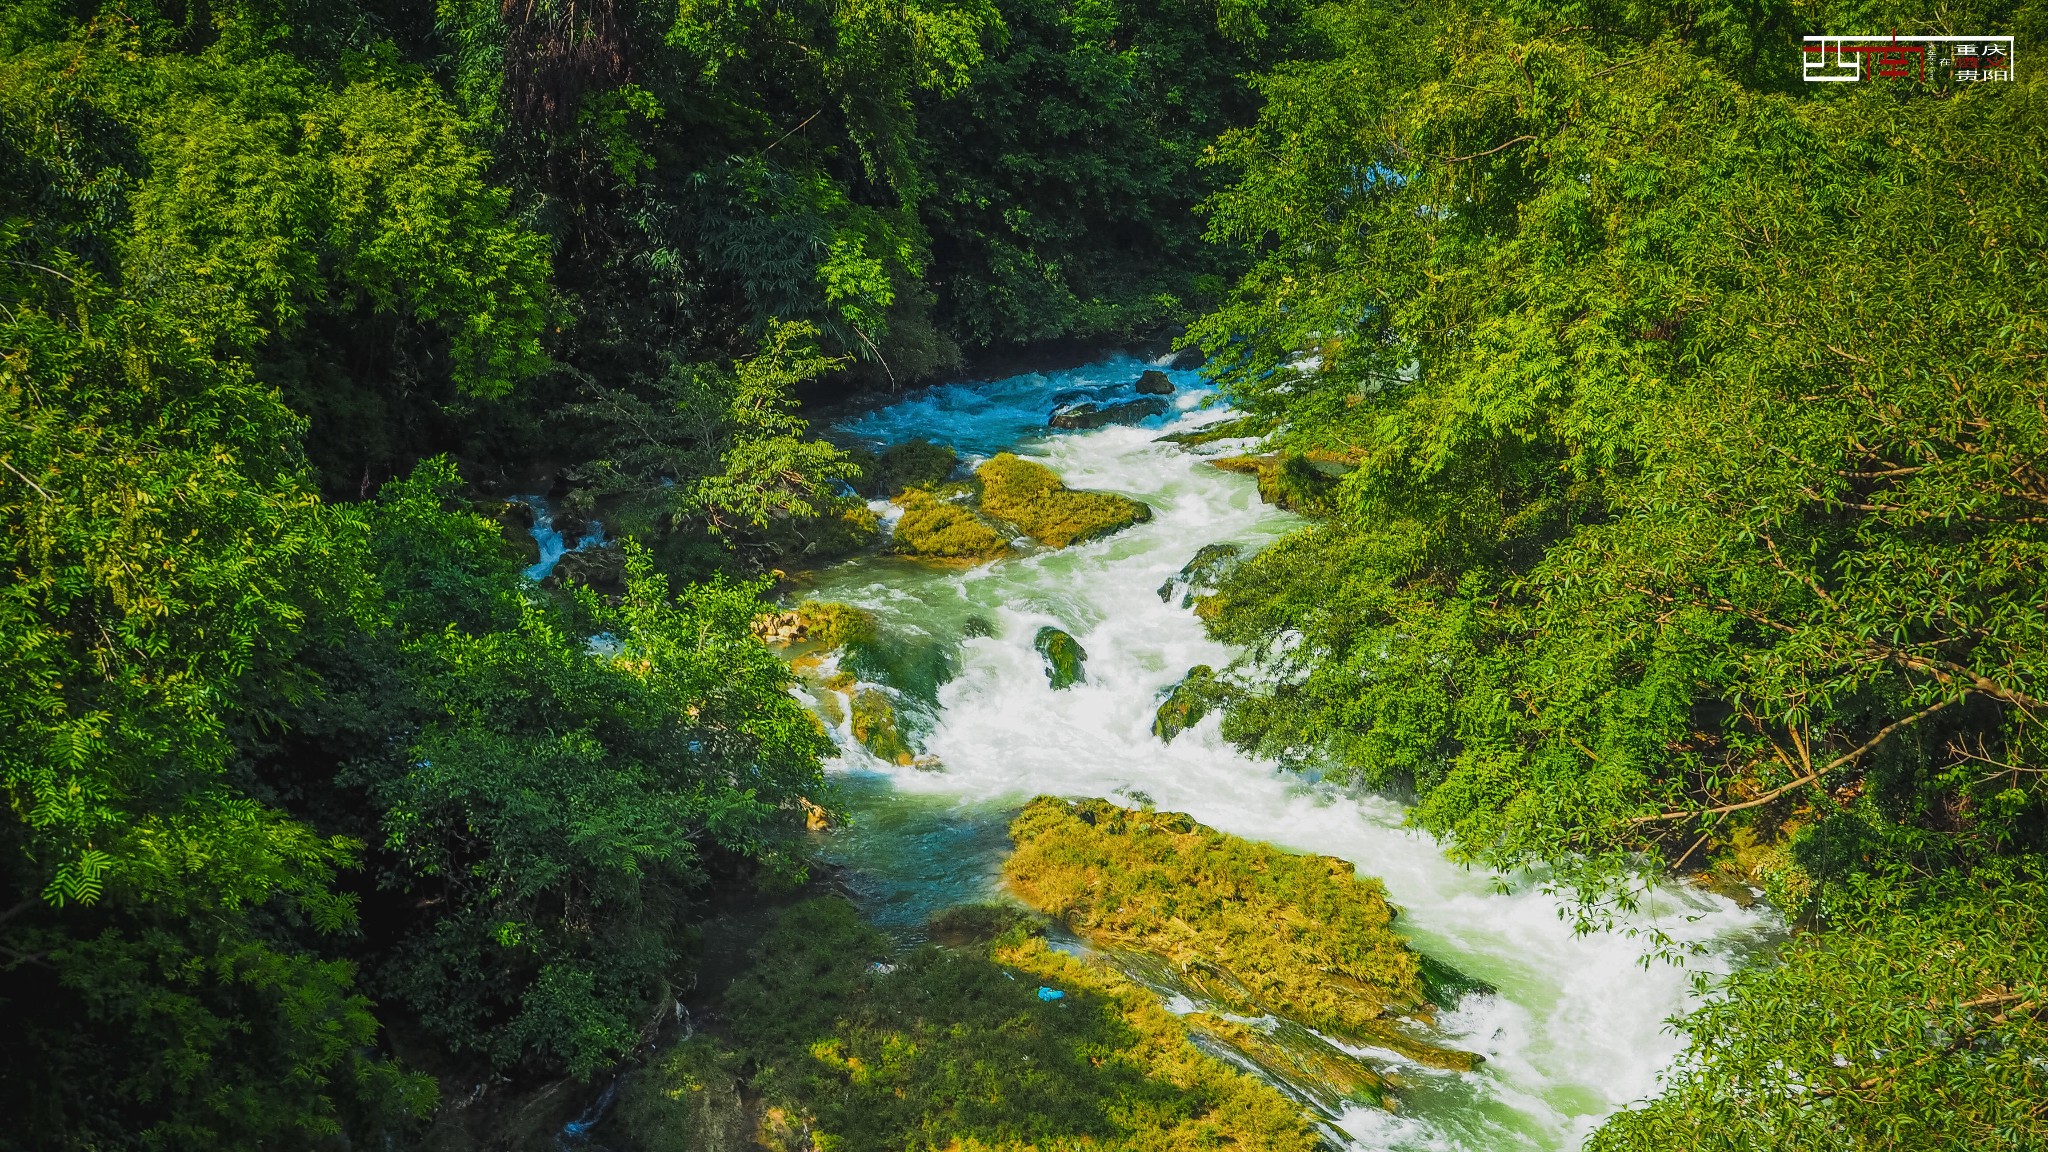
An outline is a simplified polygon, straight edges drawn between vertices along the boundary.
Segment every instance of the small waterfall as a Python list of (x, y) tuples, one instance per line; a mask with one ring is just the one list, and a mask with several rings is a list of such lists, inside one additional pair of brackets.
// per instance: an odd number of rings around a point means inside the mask
[[(1117, 491), (1150, 504), (1154, 520), (1101, 541), (965, 570), (927, 568), (887, 558), (856, 559), (823, 572), (806, 594), (874, 610), (886, 633), (946, 645), (954, 659), (921, 742), (942, 771), (894, 767), (851, 747), (838, 771), (856, 822), (830, 842), (882, 924), (910, 929), (938, 906), (993, 895), (1010, 812), (1035, 793), (1150, 801), (1236, 835), (1344, 858), (1382, 881), (1403, 914), (1398, 926), (1422, 951), (1499, 990), (1470, 996), (1437, 1019), (1443, 1040), (1488, 1058), (1470, 1074), (1404, 1067), (1401, 1112), (1354, 1106), (1327, 1118), (1352, 1149), (1575, 1149), (1606, 1114), (1656, 1091), (1656, 1076), (1682, 1046), (1664, 1022), (1690, 1004), (1693, 971), (1725, 971), (1777, 933), (1770, 915), (1682, 885), (1656, 889), (1637, 921), (1699, 951), (1683, 969), (1649, 959), (1644, 937), (1617, 933), (1577, 936), (1538, 876), (1496, 877), (1454, 865), (1433, 841), (1404, 827), (1402, 808), (1386, 799), (1340, 791), (1246, 758), (1220, 739), (1214, 715), (1164, 745), (1149, 732), (1160, 694), (1197, 663), (1222, 668), (1234, 653), (1209, 639), (1193, 613), (1155, 593), (1205, 544), (1232, 541), (1252, 553), (1302, 522), (1259, 501), (1252, 480), (1203, 466), (1201, 453), (1230, 454), (1242, 446), (1225, 443), (1190, 450), (1156, 441), (1162, 430), (1188, 430), (1219, 418), (1203, 406), (1211, 393), (1194, 372), (1173, 369), (1173, 409), (1138, 426), (1049, 435), (1045, 422), (1057, 395), (1082, 390), (1120, 394), (1151, 364), (1127, 357), (1072, 370), (928, 389), (854, 419), (842, 431), (876, 442), (922, 437), (952, 446), (970, 461), (1010, 448), (1039, 457), (1073, 486)], [(1031, 638), (1046, 624), (1071, 632), (1089, 653), (1086, 681), (1058, 693), (1049, 688)], [(1313, 1085), (1290, 1085), (1297, 1098), (1316, 1098)]]
[(527, 505), (533, 510), (534, 520), (530, 533), (539, 548), (539, 560), (524, 571), (527, 578), (537, 582), (545, 580), (563, 556), (571, 552), (597, 547), (606, 542), (601, 522), (594, 519), (588, 522), (588, 529), (572, 546), (555, 526), (553, 511), (547, 497), (540, 495), (516, 495), (508, 497), (510, 501)]

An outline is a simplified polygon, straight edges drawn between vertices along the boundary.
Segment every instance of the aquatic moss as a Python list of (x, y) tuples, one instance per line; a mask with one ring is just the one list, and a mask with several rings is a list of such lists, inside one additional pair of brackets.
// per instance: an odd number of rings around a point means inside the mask
[(981, 465), (975, 473), (982, 486), (981, 512), (1011, 524), (1041, 543), (1056, 549), (1106, 535), (1152, 518), (1148, 505), (1111, 493), (1069, 489), (1051, 469), (1004, 452)]
[(873, 613), (858, 607), (841, 603), (808, 600), (799, 604), (794, 611), (807, 641), (831, 648), (873, 641), (877, 635), (877, 623)]
[(1055, 627), (1047, 626), (1039, 629), (1034, 641), (1035, 650), (1044, 658), (1047, 678), (1053, 690), (1062, 690), (1085, 680), (1084, 663), (1088, 655), (1080, 644), (1069, 634)]
[(1152, 733), (1168, 744), (1180, 733), (1200, 722), (1220, 701), (1220, 686), (1216, 681), (1213, 669), (1205, 665), (1198, 665), (1189, 669), (1183, 679), (1172, 687), (1156, 710)]
[(916, 757), (900, 728), (895, 707), (887, 694), (879, 689), (867, 688), (855, 692), (851, 701), (850, 716), (852, 734), (860, 744), (877, 757), (900, 766), (910, 766)]
[(1157, 589), (1160, 601), (1171, 604), (1176, 590), (1181, 593), (1180, 604), (1182, 608), (1191, 608), (1200, 597), (1215, 590), (1229, 571), (1240, 562), (1242, 547), (1236, 543), (1220, 542), (1203, 546), (1180, 570)]
[(1328, 461), (1316, 461), (1295, 452), (1231, 457), (1210, 461), (1210, 465), (1224, 471), (1253, 475), (1257, 480), (1259, 495), (1264, 502), (1306, 515), (1329, 515), (1335, 511), (1334, 498), (1344, 466)]
[[(1318, 1140), (1298, 1107), (1273, 1088), (1195, 1048), (1184, 1025), (1145, 990), (1114, 973), (1054, 951), (1024, 927), (974, 915), (965, 947), (899, 950), (839, 898), (825, 898), (788, 908), (761, 940), (757, 966), (733, 982), (723, 1002), (734, 1052), (754, 1071), (748, 1087), (795, 1141), (808, 1129), (808, 1146), (840, 1152), (898, 1152), (935, 1149), (1097, 1149), (1103, 1152), (1170, 1152), (1208, 1148), (1255, 1152), (1314, 1152)], [(1058, 988), (1065, 996), (1045, 1002), (1035, 992), (1040, 985)]]
[(1176, 967), (1191, 989), (1237, 1013), (1276, 1015), (1347, 1040), (1384, 1046), (1435, 1066), (1469, 1070), (1479, 1057), (1419, 1041), (1396, 1026), (1393, 1016), (1426, 1017), (1430, 1011), (1419, 958), (1390, 927), (1394, 914), (1378, 881), (1358, 877), (1350, 863), (1328, 857), (1295, 854), (1207, 829), (1183, 814), (1133, 811), (1098, 800), (1068, 801), (1041, 796), (1026, 807), (1010, 828), (1017, 849), (1005, 865), (1005, 878), (1026, 904), (1059, 918), (1092, 943), (1158, 955)]
[(964, 505), (944, 500), (923, 489), (913, 489), (902, 494), (898, 502), (905, 509), (897, 524), (891, 548), (896, 553), (920, 559), (972, 563), (996, 558), (1010, 550), (1009, 540)]

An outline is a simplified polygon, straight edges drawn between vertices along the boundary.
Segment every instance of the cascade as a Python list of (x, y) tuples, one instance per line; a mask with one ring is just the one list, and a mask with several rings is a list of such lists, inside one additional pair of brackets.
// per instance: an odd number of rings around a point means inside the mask
[[(1180, 811), (1226, 833), (1342, 858), (1381, 880), (1402, 912), (1396, 926), (1424, 953), (1492, 986), (1437, 1019), (1444, 1042), (1487, 1057), (1473, 1073), (1396, 1065), (1404, 1084), (1401, 1111), (1354, 1107), (1323, 1118), (1344, 1143), (1358, 1149), (1575, 1149), (1604, 1116), (1656, 1091), (1658, 1073), (1682, 1047), (1666, 1021), (1689, 1006), (1694, 972), (1723, 972), (1778, 933), (1770, 914), (1679, 884), (1654, 888), (1625, 931), (1575, 935), (1565, 904), (1534, 875), (1498, 876), (1455, 865), (1432, 839), (1404, 827), (1400, 805), (1246, 758), (1221, 739), (1214, 714), (1164, 744), (1150, 730), (1161, 695), (1195, 664), (1223, 668), (1236, 654), (1208, 638), (1194, 613), (1157, 593), (1205, 544), (1236, 543), (1249, 555), (1303, 523), (1259, 500), (1254, 479), (1204, 466), (1203, 455), (1242, 452), (1242, 442), (1187, 448), (1157, 441), (1162, 432), (1193, 430), (1225, 416), (1196, 372), (1168, 370), (1176, 389), (1168, 411), (1137, 424), (1052, 432), (1046, 419), (1057, 404), (1124, 395), (1148, 364), (1126, 356), (1076, 369), (932, 388), (845, 421), (838, 431), (879, 444), (920, 437), (956, 448), (968, 467), (999, 451), (1017, 451), (1047, 464), (1071, 486), (1112, 491), (1147, 502), (1154, 518), (1102, 540), (965, 569), (930, 567), (882, 555), (851, 560), (818, 573), (802, 594), (872, 609), (887, 636), (915, 651), (924, 676), (861, 686), (890, 693), (921, 756), (914, 766), (882, 762), (854, 741), (843, 709), (824, 709), (843, 751), (836, 773), (855, 821), (826, 841), (878, 923), (911, 932), (939, 907), (995, 895), (1008, 817), (1034, 794), (1089, 796)], [(1032, 640), (1046, 626), (1069, 632), (1088, 653), (1085, 680), (1055, 692)], [(1653, 932), (1690, 954), (1681, 967), (1653, 954)], [(1313, 1085), (1282, 1085), (1299, 1099), (1314, 1099)]]

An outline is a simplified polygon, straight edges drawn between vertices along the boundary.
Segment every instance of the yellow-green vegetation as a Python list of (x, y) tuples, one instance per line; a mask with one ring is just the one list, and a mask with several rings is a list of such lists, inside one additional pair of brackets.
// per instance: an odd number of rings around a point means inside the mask
[(895, 707), (888, 694), (879, 689), (863, 688), (854, 693), (851, 703), (851, 729), (856, 740), (871, 753), (886, 761), (904, 766), (912, 764), (917, 756), (901, 731)]
[(1210, 461), (1211, 466), (1224, 471), (1256, 476), (1260, 497), (1264, 502), (1307, 515), (1327, 515), (1333, 511), (1332, 498), (1342, 466), (1325, 461), (1319, 462), (1301, 454), (1283, 452), (1271, 454), (1229, 457)]
[(1206, 665), (1198, 665), (1189, 669), (1183, 679), (1172, 688), (1156, 710), (1152, 733), (1169, 744), (1178, 734), (1202, 720), (1215, 705), (1221, 694), (1213, 669)]
[(739, 1058), (707, 1036), (698, 1036), (673, 1046), (622, 1078), (608, 1121), (611, 1130), (629, 1137), (633, 1152), (694, 1152), (747, 1148), (757, 1123), (742, 1097)]
[(1045, 672), (1053, 690), (1062, 690), (1085, 680), (1084, 664), (1088, 654), (1071, 635), (1057, 628), (1048, 626), (1039, 629), (1033, 645), (1046, 662)]
[(865, 609), (841, 603), (807, 600), (796, 606), (795, 613), (804, 630), (804, 639), (827, 648), (835, 648), (874, 640), (877, 635), (877, 623), (873, 614)]
[(1098, 800), (1070, 801), (1042, 796), (1029, 804), (1010, 827), (1017, 849), (1005, 866), (1005, 875), (1015, 893), (1096, 944), (1152, 954), (1171, 963), (1191, 990), (1235, 1012), (1278, 1016), (1344, 1039), (1383, 1046), (1433, 1066), (1466, 1070), (1480, 1058), (1416, 1039), (1396, 1023), (1399, 1016), (1427, 1019), (1431, 1011), (1420, 958), (1390, 927), (1394, 914), (1378, 881), (1358, 877), (1350, 863), (1328, 857), (1294, 854), (1215, 832), (1183, 814), (1133, 811)]
[[(1198, 1050), (1183, 1025), (1147, 991), (1112, 972), (1052, 950), (1013, 916), (992, 915), (941, 936), (960, 943), (901, 952), (841, 899), (825, 898), (790, 907), (762, 939), (760, 963), (733, 983), (723, 1010), (731, 1024), (730, 1055), (699, 1052), (658, 1060), (633, 1078), (601, 1136), (614, 1146), (657, 1149), (723, 1146), (681, 1143), (656, 1128), (705, 1132), (731, 1113), (722, 1094), (732, 1066), (754, 1069), (746, 1088), (758, 1101), (757, 1131), (767, 1136), (807, 1134), (809, 1148), (848, 1151), (1094, 1149), (1104, 1152), (1313, 1151), (1318, 1140), (1298, 1107), (1270, 1086)], [(1039, 986), (1058, 988), (1061, 999), (1040, 1000)]]
[(1273, 422), (1270, 418), (1252, 415), (1218, 421), (1187, 432), (1167, 434), (1156, 438), (1157, 442), (1180, 444), (1186, 446), (1202, 445), (1225, 439), (1244, 438), (1264, 435), (1273, 430)]
[(932, 444), (922, 439), (913, 439), (890, 447), (880, 453), (868, 471), (868, 488), (873, 494), (892, 498), (911, 488), (934, 486), (943, 482), (951, 475), (958, 462), (957, 453), (950, 447)]
[(981, 511), (988, 516), (1007, 522), (1048, 547), (1059, 548), (1107, 535), (1151, 518), (1151, 510), (1144, 504), (1116, 494), (1069, 489), (1051, 469), (1004, 452), (983, 463), (975, 472), (982, 488)]
[(896, 553), (926, 560), (975, 563), (995, 558), (1010, 551), (1009, 541), (964, 505), (943, 499), (925, 490), (914, 489), (904, 492), (898, 501), (905, 511), (897, 524), (891, 548)]

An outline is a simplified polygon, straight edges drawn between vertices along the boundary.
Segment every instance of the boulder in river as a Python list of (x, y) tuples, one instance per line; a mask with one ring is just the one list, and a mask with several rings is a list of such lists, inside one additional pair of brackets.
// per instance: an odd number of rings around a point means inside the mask
[(1190, 997), (1240, 1017), (1273, 1016), (1357, 1047), (1385, 1048), (1429, 1067), (1470, 1072), (1483, 1058), (1425, 1038), (1414, 1029), (1435, 1019), (1420, 957), (1391, 926), (1397, 911), (1386, 902), (1383, 885), (1340, 858), (1292, 853), (1218, 832), (1179, 813), (1135, 811), (1099, 799), (1067, 800), (1042, 796), (1028, 804), (1009, 829), (1017, 849), (1003, 866), (1010, 889), (1029, 906), (1061, 919), (1067, 928), (1101, 951), (1148, 954)]
[(619, 544), (614, 541), (591, 547), (578, 548), (562, 555), (544, 582), (549, 586), (581, 585), (601, 593), (616, 595), (624, 591), (624, 556)]
[(1135, 391), (1142, 395), (1161, 396), (1171, 396), (1175, 389), (1171, 380), (1162, 370), (1150, 369), (1142, 373), (1135, 385)]
[(1334, 496), (1341, 477), (1353, 469), (1345, 463), (1289, 452), (1231, 457), (1209, 461), (1211, 466), (1226, 471), (1253, 475), (1257, 478), (1259, 495), (1267, 503), (1307, 515), (1326, 515), (1333, 511)]
[(865, 494), (893, 498), (910, 488), (928, 487), (942, 483), (951, 476), (958, 463), (957, 453), (951, 448), (918, 438), (887, 447), (866, 466), (866, 484), (862, 490)]
[(1118, 494), (1069, 489), (1051, 469), (1008, 453), (1001, 453), (984, 463), (975, 474), (981, 485), (981, 512), (1009, 524), (1048, 547), (1059, 548), (1101, 537), (1152, 518), (1149, 506)]
[(1181, 732), (1201, 721), (1215, 705), (1220, 691), (1213, 669), (1205, 665), (1198, 665), (1189, 669), (1183, 679), (1169, 690), (1156, 710), (1152, 733), (1169, 744)]
[(1142, 396), (1131, 400), (1115, 403), (1080, 402), (1055, 408), (1049, 419), (1049, 427), (1065, 430), (1081, 430), (1099, 428), (1111, 424), (1134, 424), (1153, 416), (1164, 414), (1169, 408), (1167, 401), (1158, 396)]
[(1190, 345), (1180, 349), (1175, 353), (1169, 367), (1180, 370), (1191, 370), (1201, 368), (1206, 362), (1206, 356), (1199, 346)]
[(851, 731), (856, 740), (871, 753), (884, 761), (901, 766), (910, 766), (916, 761), (916, 755), (901, 730), (894, 705), (887, 693), (875, 688), (864, 688), (855, 692), (851, 704)]
[(1010, 550), (1010, 541), (984, 521), (962, 502), (942, 498), (925, 489), (912, 489), (903, 493), (898, 502), (904, 511), (895, 528), (890, 551), (915, 558), (942, 562), (974, 564), (1000, 556)]
[(1222, 542), (1202, 546), (1191, 560), (1156, 590), (1162, 603), (1172, 603), (1176, 592), (1180, 592), (1180, 608), (1191, 608), (1198, 596), (1215, 591), (1224, 575), (1240, 560), (1242, 548), (1234, 543)]
[(1045, 660), (1046, 675), (1053, 690), (1062, 690), (1085, 680), (1084, 663), (1088, 655), (1080, 644), (1069, 634), (1058, 628), (1047, 626), (1038, 630), (1033, 646)]

